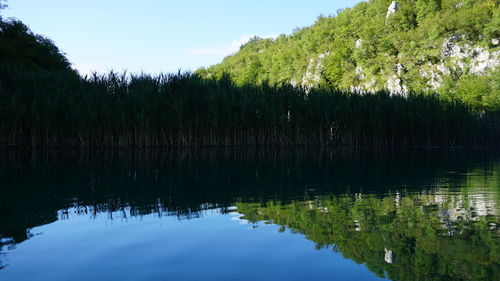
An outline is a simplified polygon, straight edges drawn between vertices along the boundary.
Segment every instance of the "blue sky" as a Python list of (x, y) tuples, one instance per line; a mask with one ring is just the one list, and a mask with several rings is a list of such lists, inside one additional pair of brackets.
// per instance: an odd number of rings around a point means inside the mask
[(201, 66), (208, 66), (219, 62), (227, 55), (237, 50), (239, 46), (252, 36), (273, 37), (282, 34), (290, 34), (295, 28), (312, 25), (320, 14), (334, 14), (340, 8), (353, 7), (360, 0), (311, 0), (307, 1), (289, 0), (162, 0), (79, 0), (8, 0), (9, 8), (2, 12), (5, 17), (14, 17), (20, 19), (36, 33), (44, 35), (53, 40), (68, 57), (76, 69), (84, 74), (92, 71), (105, 72), (112, 70), (135, 72), (143, 71), (148, 73), (171, 72), (179, 70), (194, 70)]

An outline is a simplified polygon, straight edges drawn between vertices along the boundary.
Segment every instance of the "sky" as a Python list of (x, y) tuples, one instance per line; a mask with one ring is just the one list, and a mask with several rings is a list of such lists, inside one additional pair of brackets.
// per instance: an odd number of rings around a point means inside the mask
[(195, 70), (200, 67), (213, 65), (221, 61), (224, 57), (237, 51), (240, 46), (254, 36), (266, 37), (276, 37), (281, 34), (291, 34), (295, 28), (313, 25), (319, 15), (335, 14), (338, 9), (355, 6), (361, 0), (181, 0), (9, 0), (7, 9), (2, 12), (3, 17), (14, 17), (24, 22), (34, 32), (50, 38), (66, 54), (73, 66), (81, 73), (117, 71), (156, 73)]

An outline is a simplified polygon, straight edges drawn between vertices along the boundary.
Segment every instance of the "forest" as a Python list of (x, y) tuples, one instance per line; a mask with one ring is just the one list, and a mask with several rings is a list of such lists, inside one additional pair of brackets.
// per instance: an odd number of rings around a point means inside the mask
[(400, 0), (396, 1), (388, 0), (361, 1), (357, 6), (318, 17), (314, 25), (297, 29), (291, 34), (283, 34), (273, 39), (255, 38), (241, 47), (239, 52), (227, 57), (220, 63), (207, 68), (202, 68), (197, 71), (205, 77), (217, 77), (229, 73), (236, 84), (293, 84), (308, 87), (326, 86), (349, 91), (372, 92), (388, 89), (395, 93), (402, 94), (412, 91), (434, 95), (438, 94), (444, 99), (459, 99), (479, 110), (500, 109), (500, 71), (498, 67), (500, 50), (500, 6), (497, 0)]

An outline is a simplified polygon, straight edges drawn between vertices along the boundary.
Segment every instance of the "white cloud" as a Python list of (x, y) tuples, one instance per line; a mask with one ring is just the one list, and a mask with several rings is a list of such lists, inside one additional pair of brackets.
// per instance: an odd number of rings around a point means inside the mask
[[(209, 55), (221, 55), (226, 56), (235, 53), (239, 50), (240, 46), (246, 43), (256, 35), (243, 35), (238, 39), (226, 45), (222, 45), (214, 47), (203, 48), (197, 49), (190, 51), (190, 54), (194, 56)], [(257, 37), (264, 38), (276, 38), (276, 35), (265, 35)]]

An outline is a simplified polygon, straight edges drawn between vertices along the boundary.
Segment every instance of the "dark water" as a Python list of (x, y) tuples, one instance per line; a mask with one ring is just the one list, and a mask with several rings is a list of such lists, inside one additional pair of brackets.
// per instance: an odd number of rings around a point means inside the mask
[(232, 149), (228, 150), (60, 152), (0, 152), (0, 280), (327, 280), (500, 280), (499, 208), (500, 204), (500, 152), (493, 150), (326, 150)]

